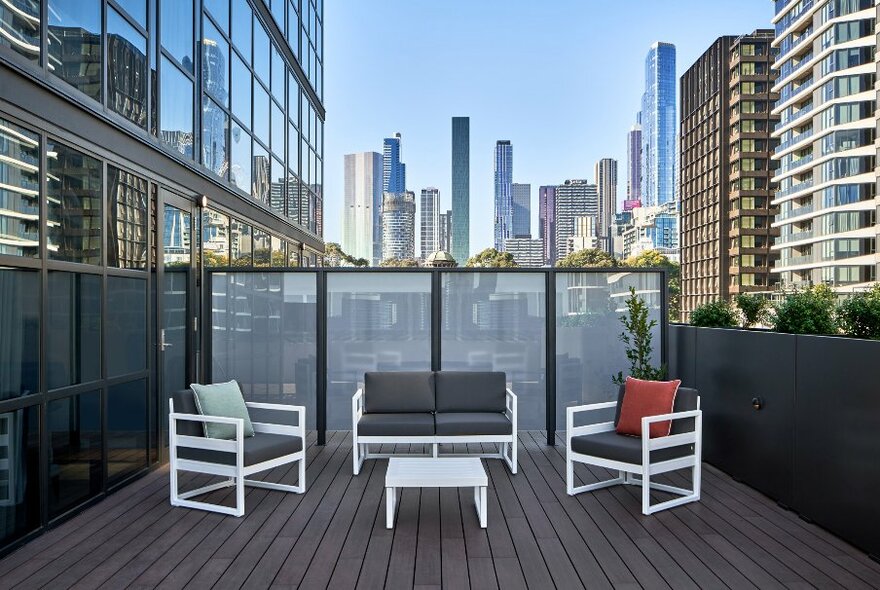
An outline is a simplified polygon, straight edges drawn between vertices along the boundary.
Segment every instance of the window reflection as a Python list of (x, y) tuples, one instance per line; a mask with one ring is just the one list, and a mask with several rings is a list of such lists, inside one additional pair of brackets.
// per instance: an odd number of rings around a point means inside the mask
[(95, 100), (101, 100), (102, 51), (101, 32), (101, 0), (50, 0), (48, 8), (49, 27), (48, 32), (49, 70), (56, 75)]
[(164, 266), (189, 266), (191, 259), (191, 213), (166, 204), (164, 211)]
[(209, 209), (205, 209), (202, 216), (202, 244), (204, 260), (204, 265), (210, 267), (224, 267), (229, 265), (230, 232), (229, 219), (226, 215)]
[(108, 65), (108, 105), (115, 111), (142, 128), (146, 128), (147, 108), (147, 77), (146, 38), (142, 35), (114, 10), (108, 8), (107, 19)]
[(214, 101), (207, 97), (203, 97), (203, 104), (202, 123), (203, 127), (202, 142), (203, 164), (217, 175), (225, 178), (229, 168), (227, 153), (226, 136), (229, 123), (229, 116)]
[(286, 170), (282, 162), (274, 158), (272, 159), (271, 176), (270, 199), (270, 207), (279, 214), (283, 216), (285, 212), (286, 190), (286, 184), (285, 180), (286, 174)]
[(270, 43), (268, 35), (259, 20), (254, 19), (253, 28), (254, 28), (253, 39), (253, 67), (256, 74), (267, 86), (270, 82)]
[(271, 266), (276, 267), (283, 267), (287, 265), (286, 247), (286, 243), (282, 241), (279, 237), (271, 236)]
[(39, 172), (40, 150), (39, 135), (0, 118), (0, 254), (34, 257), (39, 256), (40, 207), (39, 196), (40, 185)]
[(251, 155), (251, 136), (236, 124), (233, 124), (231, 132), (231, 175), (230, 180), (240, 189), (249, 194), (251, 193), (251, 180), (252, 176), (251, 169), (252, 164)]
[(296, 267), (300, 266), (300, 244), (297, 242), (288, 242), (287, 247), (287, 265), (290, 267)]
[(232, 113), (245, 127), (249, 129), (252, 123), (251, 103), (252, 77), (250, 71), (244, 62), (239, 58), (237, 54), (233, 54), (232, 63)]
[(146, 20), (147, 14), (147, 0), (115, 0), (116, 4), (117, 4), (142, 27), (146, 30), (147, 26)]
[(237, 220), (233, 220), (232, 225), (231, 252), (232, 266), (252, 266), (252, 257), (253, 245), (251, 233), (251, 226), (243, 223)]
[(194, 73), (193, 40), (193, 0), (175, 0), (171, 2), (162, 2), (160, 8), (161, 41), (164, 48), (190, 73)]
[(145, 179), (108, 165), (108, 266), (121, 268), (140, 269), (146, 268), (147, 243), (147, 183)]
[(246, 63), (251, 63), (252, 14), (252, 11), (247, 0), (232, 0), (232, 38), (233, 44), (239, 49)]
[(47, 183), (48, 249), (50, 259), (101, 265), (101, 235), (102, 167), (100, 161), (51, 139), (47, 146)]
[(50, 401), (47, 405), (47, 427), (49, 434), (49, 506), (50, 518), (58, 516), (88, 499), (100, 493), (102, 485), (102, 448), (100, 391), (92, 391), (66, 398)]
[(285, 139), (285, 130), (287, 120), (282, 109), (273, 101), (272, 103), (271, 124), (271, 148), (275, 156), (284, 161), (285, 156), (285, 150), (286, 146)]
[(224, 32), (229, 33), (229, 0), (203, 0), (203, 5)]
[(268, 233), (260, 229), (254, 228), (253, 233), (253, 267), (266, 267), (270, 266), (271, 254), (271, 248), (270, 237)]
[(209, 21), (205, 19), (202, 47), (202, 83), (205, 91), (224, 107), (228, 107), (229, 83), (228, 69), (229, 65), (229, 44)]
[(270, 189), (270, 162), (268, 152), (256, 143), (254, 143), (253, 168), (253, 184), (252, 195), (258, 202), (269, 205)]
[(144, 379), (110, 386), (107, 396), (107, 459), (108, 480), (114, 482), (147, 467), (147, 430), (148, 426), (146, 386)]
[(173, 149), (189, 158), (193, 158), (193, 82), (170, 61), (163, 57), (161, 71), (161, 94), (160, 125), (162, 141)]
[(13, 398), (38, 393), (39, 387), (40, 277), (38, 271), (19, 270), (8, 268), (0, 268), (0, 324), (3, 334), (0, 338), (0, 400)]
[(289, 220), (295, 223), (299, 223), (299, 198), (300, 184), (298, 179), (293, 172), (289, 172), (286, 189), (287, 201), (287, 216)]
[(253, 128), (254, 134), (264, 145), (268, 146), (270, 141), (270, 118), (271, 102), (268, 94), (260, 83), (254, 83), (253, 112)]
[(9, 2), (0, 2), (0, 45), (12, 48), (13, 50), (35, 62), (39, 61), (40, 51), (40, 16), (41, 2), (37, 0), (19, 0), (13, 3)]
[(46, 353), (48, 388), (53, 389), (96, 380), (101, 377), (101, 276), (85, 274), (51, 271), (48, 275), (48, 289), (46, 296), (48, 303)]
[(107, 276), (106, 342), (107, 346), (107, 377), (115, 377), (143, 371), (146, 367), (147, 320), (146, 315), (146, 281), (142, 278)]
[(40, 463), (39, 459), (40, 421), (40, 413), (39, 406), (31, 406), (23, 409), (0, 413), (0, 455), (5, 459), (0, 465), (0, 546), (6, 546), (38, 527), (40, 523)]

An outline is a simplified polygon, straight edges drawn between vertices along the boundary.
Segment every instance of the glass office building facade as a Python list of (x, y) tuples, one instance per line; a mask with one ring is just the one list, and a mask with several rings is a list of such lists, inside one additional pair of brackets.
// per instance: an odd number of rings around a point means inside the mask
[(643, 205), (649, 206), (663, 205), (674, 201), (676, 181), (676, 135), (677, 131), (676, 76), (676, 49), (673, 44), (658, 42), (651, 46), (645, 61), (645, 92), (642, 98), (641, 120), (642, 126), (642, 139), (641, 192)]
[(202, 280), (206, 267), (284, 267), (320, 265), (323, 248), (323, 8), (321, 0), (22, 0), (0, 5), (0, 347), (0, 553), (52, 525), (165, 460), (164, 395), (204, 376), (203, 342), (197, 327), (202, 320)]

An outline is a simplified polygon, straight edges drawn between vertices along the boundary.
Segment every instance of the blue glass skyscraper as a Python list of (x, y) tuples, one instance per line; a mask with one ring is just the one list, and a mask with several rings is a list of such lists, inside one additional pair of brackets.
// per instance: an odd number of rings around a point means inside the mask
[(642, 204), (646, 206), (662, 205), (674, 201), (676, 180), (675, 159), (677, 116), (676, 93), (676, 47), (668, 43), (658, 42), (652, 45), (646, 58), (645, 67), (645, 91), (642, 98), (642, 169), (641, 190)]
[(393, 137), (384, 139), (383, 146), (383, 192), (402, 193), (406, 191), (406, 178), (405, 165), (401, 161), (401, 141), (402, 137), (400, 133), (396, 133)]
[(494, 184), (494, 248), (501, 252), (504, 248), (504, 240), (513, 236), (512, 164), (512, 146), (510, 140), (497, 140), (495, 151)]
[(464, 266), (469, 256), (469, 117), (452, 117), (452, 190), (451, 194), (452, 202), (451, 238), (451, 253), (460, 266)]

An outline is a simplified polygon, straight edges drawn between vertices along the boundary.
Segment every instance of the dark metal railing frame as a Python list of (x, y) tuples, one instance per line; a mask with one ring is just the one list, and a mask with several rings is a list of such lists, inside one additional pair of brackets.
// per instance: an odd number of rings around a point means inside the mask
[(368, 274), (407, 273), (431, 275), (431, 370), (441, 370), (441, 282), (443, 274), (473, 273), (512, 274), (535, 274), (545, 276), (545, 351), (546, 439), (548, 445), (555, 445), (557, 425), (556, 414), (556, 364), (555, 360), (556, 322), (556, 274), (584, 273), (589, 274), (604, 274), (619, 272), (661, 275), (660, 361), (665, 366), (668, 360), (668, 272), (662, 268), (414, 268), (384, 267), (359, 268), (355, 267), (212, 267), (205, 268), (202, 293), (201, 334), (202, 366), (199, 372), (210, 383), (213, 353), (212, 348), (212, 297), (213, 275), (235, 273), (267, 274), (272, 273), (301, 273), (314, 275), (316, 279), (316, 357), (317, 361), (316, 392), (316, 416), (317, 444), (325, 445), (327, 426), (327, 275), (339, 273), (348, 274)]

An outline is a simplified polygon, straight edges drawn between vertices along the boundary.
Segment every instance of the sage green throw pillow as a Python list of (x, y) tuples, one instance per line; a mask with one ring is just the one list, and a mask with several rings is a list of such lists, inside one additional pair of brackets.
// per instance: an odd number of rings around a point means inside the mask
[[(201, 415), (244, 419), (243, 433), (245, 437), (254, 436), (254, 430), (244, 399), (237, 382), (233, 380), (229, 382), (209, 385), (193, 384), (189, 385), (194, 394), (196, 405)], [(204, 423), (205, 436), (211, 438), (235, 440), (235, 426), (231, 424)]]

